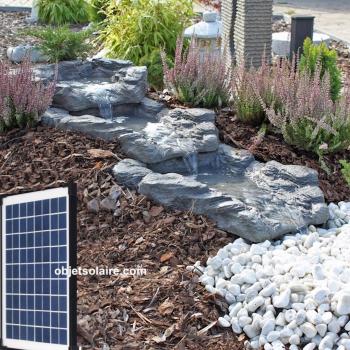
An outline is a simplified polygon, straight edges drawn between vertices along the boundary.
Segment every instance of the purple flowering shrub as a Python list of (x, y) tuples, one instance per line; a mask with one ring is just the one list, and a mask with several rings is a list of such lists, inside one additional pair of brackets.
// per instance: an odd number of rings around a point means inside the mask
[(35, 81), (30, 60), (25, 60), (24, 62), (12, 69), (9, 64), (0, 60), (0, 133), (15, 128), (23, 128), (33, 126), (40, 120), (40, 116), (44, 113), (51, 103), (55, 89), (55, 81), (46, 85), (42, 82)]
[(216, 52), (208, 52), (200, 48), (197, 41), (193, 39), (186, 50), (184, 47), (183, 37), (177, 40), (174, 64), (170, 69), (166, 59), (166, 53), (162, 53), (164, 80), (165, 86), (174, 93), (178, 100), (190, 106), (197, 106), (209, 108), (221, 107), (227, 105), (229, 96), (226, 74), (227, 70), (222, 55)]

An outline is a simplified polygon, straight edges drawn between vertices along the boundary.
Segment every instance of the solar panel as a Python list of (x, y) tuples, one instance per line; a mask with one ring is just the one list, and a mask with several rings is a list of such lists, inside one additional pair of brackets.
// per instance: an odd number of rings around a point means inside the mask
[(70, 279), (66, 274), (59, 274), (57, 269), (76, 267), (76, 252), (75, 219), (76, 213), (75, 186), (68, 186), (59, 188), (4, 197), (2, 201), (2, 308), (1, 312), (2, 324), (2, 345), (9, 348), (34, 350), (69, 349), (76, 346), (76, 279), (73, 275)]

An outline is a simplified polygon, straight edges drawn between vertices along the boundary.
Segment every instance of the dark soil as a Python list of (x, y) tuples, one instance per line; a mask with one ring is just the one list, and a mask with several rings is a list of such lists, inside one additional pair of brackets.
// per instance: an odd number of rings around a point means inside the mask
[[(146, 269), (147, 274), (139, 277), (124, 275), (109, 277), (78, 277), (78, 324), (79, 344), (88, 349), (242, 349), (243, 336), (238, 340), (230, 329), (226, 331), (216, 326), (217, 317), (225, 312), (227, 304), (217, 296), (209, 295), (199, 283), (196, 275), (187, 271), (185, 266), (198, 260), (205, 261), (209, 255), (216, 253), (219, 248), (232, 241), (233, 237), (215, 228), (213, 224), (203, 217), (176, 211), (168, 211), (139, 195), (124, 189), (120, 198), (119, 210), (114, 213), (103, 211), (93, 213), (88, 211), (87, 204), (93, 198), (104, 198), (115, 183), (110, 173), (111, 166), (123, 156), (117, 143), (108, 143), (77, 134), (39, 127), (25, 132), (12, 132), (0, 138), (0, 192), (8, 194), (30, 189), (35, 190), (58, 186), (70, 180), (77, 181), (79, 202), (78, 215), (78, 265), (84, 268), (91, 267), (128, 268), (140, 266)], [(89, 153), (91, 149), (105, 150), (104, 158), (96, 158)]]
[(271, 132), (267, 133), (260, 141), (258, 136), (259, 128), (246, 125), (239, 121), (230, 113), (221, 113), (217, 118), (217, 126), (219, 129), (221, 141), (236, 147), (248, 149), (253, 153), (257, 160), (266, 161), (274, 160), (284, 164), (305, 165), (318, 171), (319, 175), (320, 186), (323, 191), (328, 202), (350, 201), (350, 189), (341, 173), (341, 167), (338, 160), (345, 159), (350, 161), (350, 150), (332, 155), (328, 155), (323, 158), (329, 173), (322, 167), (318, 158), (314, 154), (297, 149), (285, 143), (281, 135)]

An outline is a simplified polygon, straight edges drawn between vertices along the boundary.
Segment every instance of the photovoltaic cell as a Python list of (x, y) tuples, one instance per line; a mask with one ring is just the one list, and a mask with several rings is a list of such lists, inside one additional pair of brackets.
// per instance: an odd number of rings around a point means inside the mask
[(69, 197), (67, 188), (56, 189), (3, 198), (2, 220), (3, 224), (2, 244), (2, 337), (4, 346), (26, 349), (54, 349), (68, 349), (69, 341), (69, 280), (67, 276), (57, 273), (57, 269), (67, 268), (69, 261)]

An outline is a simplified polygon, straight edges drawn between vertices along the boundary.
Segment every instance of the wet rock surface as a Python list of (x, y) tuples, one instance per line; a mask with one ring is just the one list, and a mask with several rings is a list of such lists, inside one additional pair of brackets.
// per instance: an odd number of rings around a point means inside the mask
[[(130, 61), (99, 59), (94, 59), (90, 61), (77, 61), (59, 62), (57, 69), (57, 82), (56, 91), (53, 100), (53, 106), (65, 109), (72, 112), (82, 111), (93, 108), (101, 108), (101, 105), (114, 106), (126, 104), (139, 104), (145, 95), (147, 88), (147, 71), (146, 67), (134, 67)], [(56, 65), (44, 65), (34, 68), (34, 74), (38, 79), (47, 80), (51, 80), (55, 77), (56, 71)]]
[[(60, 102), (66, 109), (50, 108), (43, 117), (44, 124), (63, 129), (75, 130), (110, 141), (118, 140), (125, 155), (130, 158), (122, 161), (114, 167), (113, 174), (119, 183), (137, 189), (142, 194), (168, 207), (206, 215), (217, 223), (218, 227), (254, 242), (259, 242), (302, 229), (311, 224), (317, 225), (327, 222), (329, 213), (324, 201), (323, 193), (318, 186), (317, 172), (304, 166), (284, 165), (277, 162), (259, 163), (248, 151), (236, 149), (220, 143), (217, 129), (215, 125), (215, 114), (212, 110), (194, 108), (190, 109), (177, 108), (169, 110), (159, 103), (145, 97), (145, 92), (140, 93), (140, 101), (133, 103), (126, 99), (124, 104), (116, 105), (109, 101), (102, 108), (99, 95), (93, 92), (94, 86), (86, 81), (85, 89), (91, 89), (91, 95), (84, 96), (90, 103), (85, 105), (81, 100), (79, 115), (71, 115), (69, 111), (74, 103), (69, 94)], [(56, 94), (56, 103), (64, 93), (64, 86), (67, 81), (67, 75), (71, 76), (69, 89), (82, 92), (78, 86), (87, 77), (103, 80), (115, 75), (117, 70), (134, 69), (138, 72), (143, 69), (130, 66), (130, 62), (114, 60), (93, 60), (84, 64), (77, 62), (64, 63), (58, 70), (62, 90)], [(134, 84), (136, 91), (142, 84), (142, 79), (127, 80), (129, 88)], [(41, 79), (48, 79), (55, 73), (45, 68), (41, 73)], [(119, 89), (110, 90), (115, 102), (120, 98)], [(97, 100), (94, 106), (91, 96)], [(127, 82), (120, 79), (117, 84)], [(99, 84), (100, 89), (106, 85)]]
[(317, 175), (315, 171), (301, 166), (286, 166), (273, 161), (263, 164), (256, 161), (247, 151), (236, 150), (222, 144), (216, 153), (208, 154), (207, 159), (202, 155), (197, 164), (197, 174), (191, 176), (184, 160), (171, 161), (149, 166), (164, 173), (150, 172), (140, 179), (142, 163), (135, 167), (127, 167), (128, 159), (122, 161), (114, 167), (113, 173), (122, 184), (124, 178), (135, 187), (138, 180), (138, 192), (168, 207), (181, 209), (192, 210), (197, 213), (206, 215), (217, 223), (218, 227), (254, 242), (259, 242), (269, 239), (274, 239), (284, 234), (301, 229), (310, 224), (322, 224), (327, 221), (329, 214), (321, 191), (318, 187)]

